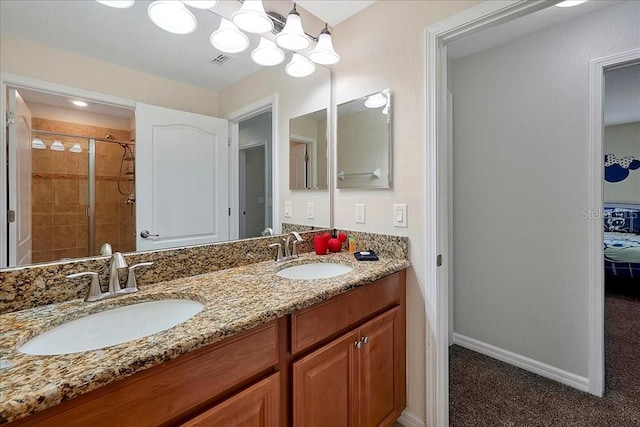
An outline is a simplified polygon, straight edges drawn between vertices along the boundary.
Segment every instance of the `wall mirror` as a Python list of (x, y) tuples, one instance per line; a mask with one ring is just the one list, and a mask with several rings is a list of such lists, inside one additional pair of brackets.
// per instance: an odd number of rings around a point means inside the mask
[(317, 189), (327, 190), (327, 137), (327, 108), (290, 119), (289, 126), (289, 190), (297, 190)]
[[(256, 209), (259, 224), (254, 224), (247, 215), (244, 237), (258, 237), (268, 221), (276, 231), (284, 223), (320, 228), (331, 226), (329, 192), (290, 192), (288, 179), (289, 119), (330, 107), (331, 80), (329, 69), (318, 65), (312, 76), (296, 78), (286, 75), (284, 70), (291, 57), (290, 51), (282, 64), (272, 67), (260, 67), (251, 61), (250, 55), (260, 42), (259, 35), (249, 35), (250, 47), (244, 52), (219, 59), (223, 65), (210, 60), (220, 54), (209, 44), (209, 35), (221, 24), (217, 10), (192, 10), (198, 21), (198, 29), (191, 34), (177, 36), (162, 31), (149, 20), (146, 9), (150, 2), (138, 1), (129, 10), (112, 9), (93, 1), (23, 2), (2, 3), (1, 25), (3, 49), (2, 71), (41, 82), (55, 82), (65, 86), (122, 97), (127, 97), (104, 89), (107, 85), (94, 84), (100, 73), (89, 76), (82, 71), (82, 59), (104, 61), (133, 70), (144, 70), (142, 62), (161, 61), (168, 72), (159, 76), (217, 92), (210, 100), (221, 119), (268, 97), (274, 98), (273, 128), (266, 137), (252, 137), (248, 144), (237, 148), (240, 153), (230, 155), (230, 164), (244, 159), (246, 168), (256, 171), (251, 164), (259, 164), (272, 175), (274, 189), (268, 181), (260, 185), (265, 194), (246, 192), (246, 213)], [(45, 134), (32, 135), (33, 139), (41, 141), (31, 147), (37, 161), (44, 159), (51, 168), (43, 171), (38, 163), (38, 180), (51, 179), (47, 200), (40, 188), (31, 193), (31, 201), (45, 202), (46, 206), (30, 204), (31, 223), (29, 229), (32, 240), (31, 261), (13, 262), (10, 266), (96, 256), (103, 242), (115, 243), (113, 250), (128, 251), (141, 250), (131, 239), (143, 230), (134, 214), (141, 195), (137, 190), (140, 175), (139, 152), (132, 141), (136, 125), (132, 110), (123, 118), (107, 108), (98, 127), (99, 131), (83, 139)], [(34, 118), (78, 124), (79, 114), (65, 97), (58, 109), (36, 93), (25, 93)], [(79, 173), (82, 168), (86, 169), (90, 150), (96, 155), (95, 187), (96, 209), (93, 229), (87, 215), (87, 201), (91, 196), (86, 189), (89, 172)], [(317, 34), (325, 24), (299, 8), (307, 32)], [(292, 2), (270, 2), (268, 7), (285, 16), (291, 8)], [(229, 187), (232, 202), (240, 187), (242, 177), (231, 175)], [(241, 2), (217, 2), (227, 16), (241, 6)], [(76, 55), (73, 67), (55, 59), (68, 53)], [(199, 50), (204, 65), (189, 60), (183, 55)], [(310, 202), (316, 203), (315, 217), (307, 220), (304, 208)], [(282, 207), (285, 200), (293, 202), (293, 215), (285, 217)], [(33, 121), (33, 129), (57, 131), (42, 121)], [(243, 185), (249, 190), (256, 189), (254, 178), (247, 174)], [(153, 39), (161, 46), (156, 52), (143, 44)], [(240, 225), (235, 223), (235, 229), (226, 240), (238, 238)], [(75, 111), (74, 119), (61, 116), (62, 110)], [(38, 88), (27, 85), (12, 85), (20, 90)], [(91, 248), (87, 240), (90, 233), (94, 233), (95, 241)], [(6, 207), (9, 195), (3, 192), (1, 203)], [(111, 210), (98, 210), (101, 197), (106, 197), (102, 206)], [(136, 47), (138, 53), (125, 49), (124, 45)], [(89, 137), (96, 138), (94, 148), (90, 147)], [(54, 166), (54, 156), (65, 160)], [(188, 111), (189, 99), (180, 100)], [(2, 228), (3, 239), (9, 234), (8, 228)], [(56, 151), (57, 141), (63, 146), (64, 151)], [(2, 151), (6, 146), (6, 137), (2, 135)], [(273, 145), (277, 159), (269, 154)], [(34, 256), (49, 252), (49, 258)], [(245, 128), (240, 120), (240, 133)], [(230, 221), (239, 221), (234, 214)]]
[(354, 188), (389, 188), (391, 183), (391, 162), (392, 148), (391, 127), (392, 109), (390, 88), (337, 105), (337, 189)]

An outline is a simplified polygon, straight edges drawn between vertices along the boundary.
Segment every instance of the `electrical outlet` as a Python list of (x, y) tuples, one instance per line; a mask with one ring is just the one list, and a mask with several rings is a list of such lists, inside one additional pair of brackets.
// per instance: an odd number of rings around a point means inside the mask
[(292, 216), (292, 205), (291, 201), (284, 201), (284, 217), (287, 218), (291, 218)]
[(307, 202), (307, 219), (315, 219), (315, 206), (314, 202)]
[(365, 222), (365, 204), (356, 204), (355, 207), (355, 222), (364, 224)]
[(394, 227), (407, 227), (407, 204), (393, 204), (393, 223)]

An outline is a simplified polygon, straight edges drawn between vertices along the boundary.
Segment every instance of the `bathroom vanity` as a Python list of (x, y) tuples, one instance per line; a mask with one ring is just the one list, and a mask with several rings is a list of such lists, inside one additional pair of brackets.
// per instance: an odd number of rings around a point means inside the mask
[[(203, 303), (205, 308), (191, 319), (169, 330), (124, 344), (89, 352), (55, 356), (27, 356), (14, 350), (26, 339), (24, 328), (38, 329), (60, 317), (71, 318), (86, 309), (87, 303), (76, 300), (3, 315), (2, 349), (6, 352), (2, 374), (5, 391), (0, 413), (4, 422), (13, 421), (10, 425), (82, 425), (291, 426), (391, 426), (405, 407), (405, 269), (410, 265), (406, 259), (382, 259), (378, 262), (356, 262), (347, 253), (323, 257), (305, 254), (291, 263), (262, 262), (147, 286), (138, 294), (104, 302), (105, 307), (163, 298), (190, 298)], [(278, 277), (275, 273), (286, 265), (315, 262), (320, 259), (352, 266), (353, 271), (337, 277), (312, 280), (295, 280)], [(91, 310), (100, 310), (99, 303), (91, 306)]]

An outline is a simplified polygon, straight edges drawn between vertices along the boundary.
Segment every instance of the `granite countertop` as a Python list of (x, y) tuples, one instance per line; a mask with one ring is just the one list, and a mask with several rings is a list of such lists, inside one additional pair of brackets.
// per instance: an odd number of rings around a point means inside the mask
[[(280, 263), (268, 261), (145, 286), (137, 293), (92, 303), (75, 300), (0, 315), (0, 424), (15, 420), (50, 407), (181, 355), (317, 303), (408, 267), (411, 263), (405, 259), (382, 258), (376, 262), (356, 262), (348, 252), (321, 256), (309, 253), (296, 260)], [(187, 321), (174, 327), (150, 336), (107, 348), (73, 354), (49, 356), (33, 356), (20, 353), (17, 348), (32, 337), (64, 322), (108, 309), (133, 303), (168, 298), (184, 298), (196, 300), (204, 304), (203, 310)], [(310, 262), (333, 262), (352, 265), (353, 271), (338, 277), (316, 280), (292, 280), (278, 277), (273, 273), (285, 267)]]

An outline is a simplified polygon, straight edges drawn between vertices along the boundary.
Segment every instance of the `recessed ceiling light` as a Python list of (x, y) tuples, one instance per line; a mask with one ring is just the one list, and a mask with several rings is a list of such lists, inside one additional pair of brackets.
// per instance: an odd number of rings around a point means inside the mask
[(74, 103), (73, 104), (79, 107), (85, 107), (89, 105), (86, 102), (78, 100), (74, 100), (70, 102)]
[(589, 0), (567, 0), (556, 4), (555, 5), (555, 6), (562, 7), (571, 7), (579, 5)]

